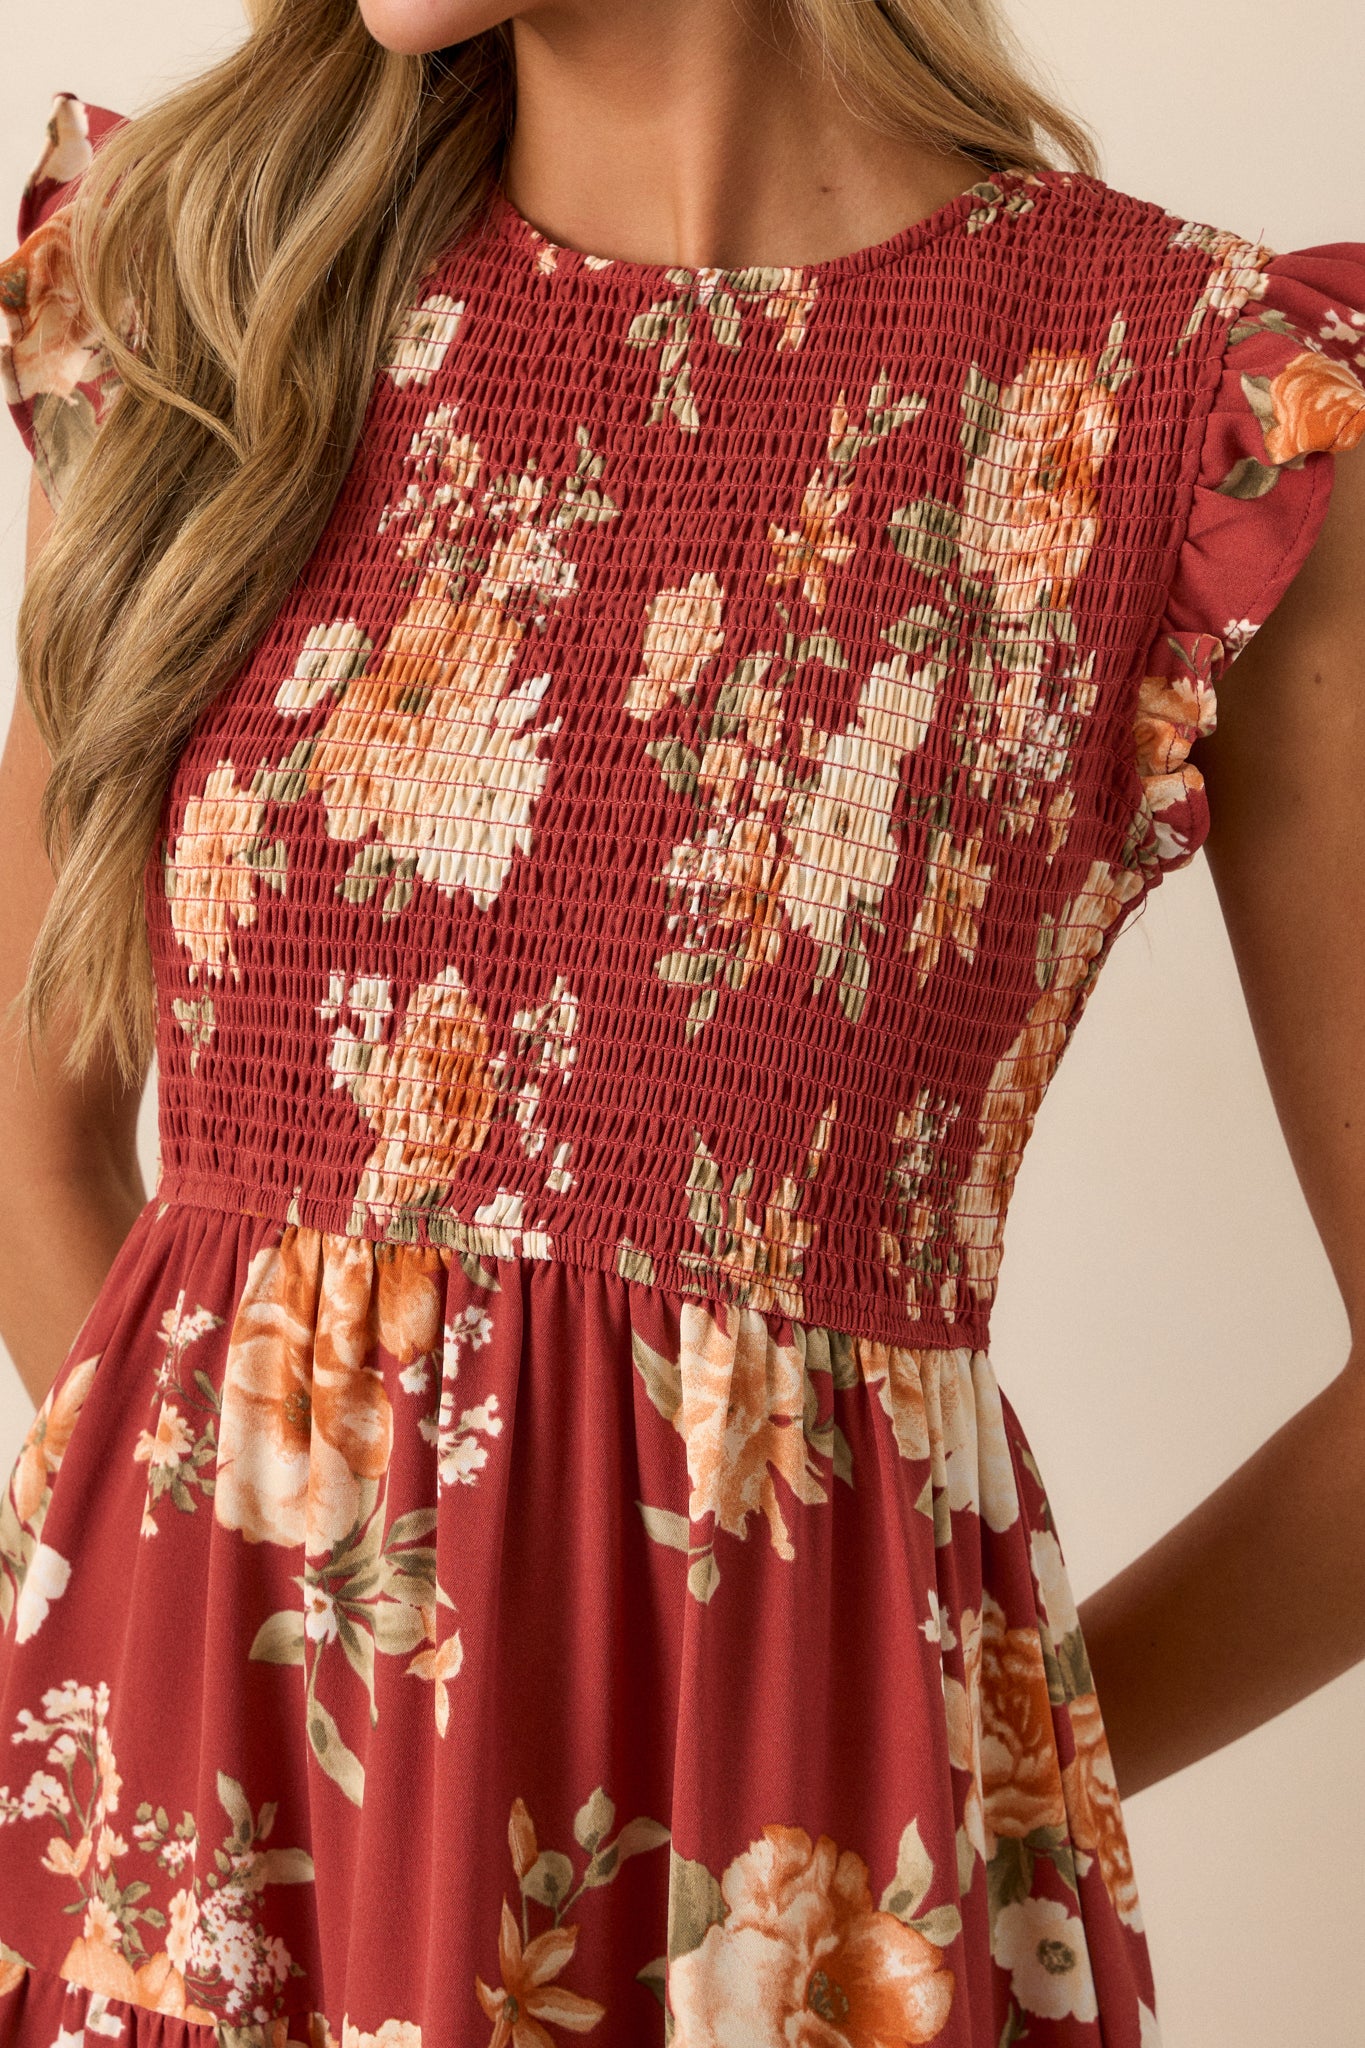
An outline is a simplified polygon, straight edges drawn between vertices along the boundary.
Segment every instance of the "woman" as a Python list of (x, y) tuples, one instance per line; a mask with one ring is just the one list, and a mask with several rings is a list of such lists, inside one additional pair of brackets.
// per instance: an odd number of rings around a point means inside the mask
[[(3, 1505), (0, 1720), (17, 1750), (0, 1805), (0, 2020), (6, 2041), (540, 2047), (574, 2038), (706, 2048), (1151, 2043), (1157, 2010), (1120, 1798), (1209, 1752), (1365, 1655), (1358, 1361), (1078, 1617), (1040, 1474), (986, 1349), (1006, 1205), (1035, 1114), (1114, 939), (1156, 885), (1207, 843), (1281, 1114), (1350, 1311), (1365, 1263), (1354, 1017), (1365, 994), (1349, 847), (1364, 599), (1365, 244), (1276, 253), (1109, 188), (1079, 127), (1029, 83), (985, 6), (455, 0), (261, 0), (242, 50), (130, 123), (62, 94), (2, 282), (9, 399), (37, 466), (3, 822), (10, 1036), (4, 1333), (39, 1408)], [(149, 1200), (131, 1134), (155, 1044), (162, 1166)]]

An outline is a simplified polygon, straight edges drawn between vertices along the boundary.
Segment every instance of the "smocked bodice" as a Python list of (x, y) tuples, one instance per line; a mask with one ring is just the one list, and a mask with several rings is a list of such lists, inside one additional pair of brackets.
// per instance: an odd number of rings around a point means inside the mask
[[(1305, 454), (1340, 443), (1363, 398), (1355, 373), (1285, 314), (1324, 302), (1287, 259), (1076, 174), (1011, 170), (884, 243), (820, 265), (727, 272), (610, 261), (551, 244), (499, 194), (421, 281), (375, 382), (358, 452), (313, 557), (252, 654), (198, 724), (179, 760), (146, 890), (158, 989), (163, 1199), (258, 1212), (367, 1238), (430, 1241), (469, 1255), (548, 1257), (893, 1340), (984, 1342), (1010, 1191), (1038, 1107), (1112, 938), (1151, 882), (1199, 845), (1207, 819), (1188, 744), (1212, 723), (1212, 681), (1307, 532)], [(1223, 512), (1262, 503), (1279, 486), (1259, 557), (1222, 548), (1215, 597), (1191, 605), (1188, 566)], [(1232, 380), (1264, 452), (1208, 475)], [(1236, 563), (1256, 559), (1259, 589), (1239, 589)]]
[[(411, 324), (374, 393), (361, 452), (308, 573), (184, 754), (148, 899), (162, 1008), (163, 1176), (172, 1197), (288, 1212), (333, 1229), (572, 1259), (886, 1335), (983, 1332), (1028, 1097), (1052, 1061), (1099, 933), (1132, 892), (1136, 796), (1121, 742), (1134, 670), (1150, 635), (1180, 496), (1184, 429), (1208, 344), (1174, 348), (1208, 264), (1156, 209), (1115, 208), (1085, 183), (1016, 177), (866, 266), (731, 278), (594, 262), (543, 245), (505, 202), (425, 280)], [(1118, 273), (1098, 257), (1119, 230)]]

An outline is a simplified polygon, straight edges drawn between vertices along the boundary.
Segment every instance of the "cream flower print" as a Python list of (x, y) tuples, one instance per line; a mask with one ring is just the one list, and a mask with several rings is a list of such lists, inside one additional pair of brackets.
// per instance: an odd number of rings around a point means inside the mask
[(362, 2031), (347, 2018), (343, 2018), (342, 2048), (422, 2048), (422, 2034), (420, 2025), (391, 2018), (386, 2020), (375, 2031)]
[(976, 429), (965, 474), (957, 541), (964, 570), (989, 585), (995, 610), (1012, 617), (1027, 616), (1041, 607), (1065, 611), (1099, 532), (1097, 474), (1117, 438), (1119, 415), (1115, 391), (1133, 366), (1115, 361), (1123, 324), (1117, 322), (1098, 374), (1088, 355), (1035, 349), (1018, 377), (1001, 389), (976, 372), (968, 384), (969, 416)]
[(1056, 1536), (1051, 1531), (1034, 1529), (1030, 1533), (1030, 1559), (1043, 1604), (1043, 1609), (1053, 1643), (1058, 1645), (1080, 1628), (1080, 1622), (1070, 1581)]
[(993, 863), (982, 858), (983, 836), (978, 833), (957, 844), (948, 828), (936, 828), (930, 832), (926, 860), (926, 882), (906, 943), (905, 952), (916, 963), (916, 990), (921, 991), (949, 948), (967, 964), (973, 963), (980, 938), (979, 922), (993, 872)]
[(45, 1620), (53, 1600), (60, 1597), (69, 1582), (69, 1562), (41, 1539), (54, 1484), (100, 1362), (98, 1355), (67, 1363), (52, 1383), (34, 1415), (11, 1470), (7, 1491), (0, 1503), (0, 1624), (6, 1632), (13, 1626), (18, 1641), (28, 1641)]
[(1211, 258), (1211, 273), (1192, 307), (1183, 332), (1173, 345), (1172, 352), (1177, 354), (1196, 335), (1210, 314), (1227, 319), (1241, 312), (1246, 303), (1263, 298), (1267, 288), (1266, 268), (1276, 253), (1264, 244), (1253, 243), (1231, 232), (1192, 221), (1178, 221), (1167, 245), (1173, 249), (1196, 248)]
[(30, 1558), (14, 1610), (15, 1641), (21, 1643), (31, 1640), (47, 1617), (52, 1603), (67, 1590), (71, 1569), (69, 1561), (48, 1545), (40, 1543)]
[[(104, 411), (119, 391), (120, 382), (76, 284), (71, 242), (71, 202), (56, 207), (0, 265), (0, 394), (13, 407), (30, 406), (36, 470), (48, 501), (59, 507), (92, 442)], [(79, 99), (64, 93), (54, 96), (44, 150), (28, 181), (30, 189), (47, 179), (62, 184), (81, 176), (93, 160), (87, 109)], [(132, 349), (140, 343), (136, 307), (126, 299), (115, 321), (121, 341)]]
[(402, 388), (410, 384), (427, 385), (440, 370), (452, 342), (458, 332), (466, 303), (443, 293), (428, 294), (419, 304), (405, 309), (387, 359), (382, 367), (397, 388)]
[(414, 1211), (438, 1209), (447, 1199), (452, 1178), (465, 1158), (482, 1149), (498, 1102), (487, 1023), (453, 966), (412, 991), (397, 1022), (392, 991), (386, 978), (334, 976), (320, 1014), (334, 1025), (329, 1056), (334, 1086), (349, 1091), (371, 1127), (375, 1141), (357, 1184), (353, 1229), (360, 1232), (368, 1215), (395, 1222)]
[(221, 760), (208, 776), (201, 793), (186, 800), (179, 829), (169, 844), (163, 875), (173, 931), (188, 955), (188, 978), (239, 979), (239, 970), (234, 933), (256, 923), (258, 886), (263, 882), (283, 893), (286, 885), (286, 854), (283, 842), (266, 839), (263, 828), (267, 803), (250, 788), (239, 787), (231, 759)]
[(288, 1981), (304, 1974), (282, 1940), (263, 1926), (263, 1894), (269, 1886), (312, 1882), (312, 1856), (304, 1849), (267, 1845), (275, 1823), (275, 1801), (253, 1809), (240, 1782), (219, 1769), (216, 1794), (230, 1825), (212, 1856), (213, 1878), (200, 1877), (193, 1867), (201, 1846), (199, 1826), (188, 1811), (173, 1825), (165, 1809), (142, 1799), (131, 1812), (111, 1733), (111, 1686), (67, 1680), (43, 1693), (41, 1718), (22, 1708), (11, 1741), (46, 1745), (46, 1769), (36, 1768), (21, 1795), (0, 1787), (0, 1824), (40, 1823), (49, 1836), (40, 1866), (75, 1886), (79, 1926), (56, 1969), (68, 1984), (194, 2025), (246, 2025), (279, 2013)]
[(471, 484), (483, 467), (476, 448), (455, 432), (455, 407), (446, 406), (413, 437), (406, 495), (396, 509), (401, 553), (421, 548), (414, 591), (380, 652), (361, 661), (359, 646), (338, 645), (320, 668), (310, 634), (299, 656), (305, 678), (290, 693), (314, 701), (322, 685), (332, 698), (324, 724), (280, 770), (282, 800), (312, 789), (322, 797), (329, 836), (360, 848), (339, 890), (351, 901), (367, 901), (383, 887), (385, 916), (405, 909), (419, 880), (449, 894), (465, 890), (481, 910), (497, 900), (515, 860), (531, 850), (534, 815), (552, 768), (548, 748), (562, 722), (540, 716), (551, 674), (517, 674), (529, 629), (575, 592), (578, 572), (560, 542), (578, 521), (602, 522), (618, 514), (597, 486), (603, 464), (579, 429), (577, 468), (557, 487), (533, 468)]
[[(917, 664), (901, 644), (871, 664), (845, 722), (826, 731), (789, 715), (784, 698), (811, 660), (838, 671), (849, 667), (836, 638), (826, 631), (796, 633), (787, 604), (774, 597), (781, 644), (739, 655), (705, 709), (694, 702), (704, 670), (724, 638), (723, 587), (710, 571), (697, 571), (686, 587), (661, 589), (650, 606), (640, 667), (626, 688), (625, 709), (641, 721), (672, 714), (674, 731), (652, 730), (646, 745), (668, 788), (694, 801), (696, 822), (660, 871), (671, 945), (655, 962), (661, 979), (689, 990), (687, 1036), (692, 1037), (717, 1014), (724, 990), (743, 991), (754, 972), (777, 963), (788, 935), (806, 932), (815, 943), (814, 991), (833, 983), (842, 1013), (853, 1023), (861, 1014), (870, 978), (867, 938), (881, 929), (880, 905), (894, 877), (901, 846), (892, 823), (906, 758), (927, 736), (946, 669), (941, 663)], [(830, 571), (851, 558), (855, 542), (833, 522), (848, 506), (854, 476), (867, 451), (917, 418), (925, 403), (916, 393), (895, 397), (884, 369), (873, 382), (861, 423), (852, 420), (842, 391), (832, 407), (823, 460), (810, 475), (797, 528), (769, 527), (779, 566), (767, 576), (771, 585), (798, 581), (801, 603), (823, 610)]]
[(633, 718), (649, 718), (668, 707), (671, 698), (684, 705), (690, 704), (704, 669), (723, 643), (722, 608), (724, 591), (711, 571), (697, 571), (681, 587), (660, 589), (648, 605), (640, 667), (628, 685), (623, 707)]
[(776, 963), (787, 933), (807, 931), (815, 943), (814, 992), (831, 983), (850, 1022), (861, 1016), (870, 974), (865, 935), (880, 929), (880, 906), (899, 862), (900, 843), (891, 823), (906, 756), (923, 744), (935, 707), (939, 673), (914, 669), (907, 655), (895, 653), (874, 663), (843, 729), (791, 733), (783, 715), (780, 689), (770, 678), (774, 656), (747, 657), (722, 690), (696, 755), (681, 742), (662, 738), (649, 744), (666, 777), (697, 800), (698, 821), (692, 837), (677, 844), (661, 873), (672, 945), (655, 964), (662, 979), (693, 991), (688, 1010), (689, 1036), (715, 1017), (724, 988), (744, 989), (755, 970)]
[(154, 1380), (151, 1403), (156, 1426), (140, 1430), (132, 1457), (149, 1468), (141, 1526), (142, 1537), (155, 1537), (159, 1528), (157, 1514), (161, 1502), (167, 1498), (183, 1513), (192, 1513), (212, 1494), (218, 1449), (217, 1428), (221, 1399), (208, 1373), (194, 1370), (187, 1382), (181, 1371), (188, 1354), (224, 1322), (222, 1317), (200, 1305), (188, 1309), (183, 1288), (162, 1316), (159, 1327), (163, 1355)]
[(1058, 1901), (1032, 1897), (1005, 1905), (996, 1916), (992, 1932), (992, 1950), (997, 1963), (1010, 1972), (1012, 1993), (1024, 2011), (1047, 2019), (1093, 2021), (1099, 2014), (1083, 1923)]
[(280, 686), (275, 697), (276, 709), (289, 715), (309, 712), (329, 693), (361, 673), (373, 649), (373, 643), (355, 619), (347, 617), (309, 629), (300, 647), (291, 673)]
[(963, 1107), (957, 1097), (923, 1083), (916, 1091), (908, 1108), (898, 1110), (891, 1134), (891, 1151), (884, 1178), (879, 1254), (892, 1277), (903, 1285), (908, 1313), (918, 1317), (926, 1303), (936, 1301), (940, 1275), (954, 1258), (950, 1217), (956, 1182), (949, 1147)]
[(931, 1468), (918, 1505), (937, 1522), (947, 1512), (976, 1513), (999, 1535), (1019, 1520), (1020, 1507), (999, 1389), (988, 1352), (965, 1347), (917, 1349), (859, 1337), (853, 1344), (860, 1378), (877, 1392), (880, 1405), (891, 1421), (899, 1454), (910, 1462), (927, 1460)]
[[(937, 1943), (873, 1896), (864, 1858), (823, 1834), (814, 1843), (805, 1829), (770, 1823), (711, 1885), (710, 1921), (702, 1931), (684, 1921), (679, 1936), (687, 1945), (671, 1955), (666, 1986), (674, 2021), (672, 2048), (782, 2048), (799, 2043), (821, 2048), (902, 2048), (936, 2039), (948, 2023), (957, 1981)], [(706, 1886), (694, 1879), (685, 1887), (688, 1899), (708, 1899)]]

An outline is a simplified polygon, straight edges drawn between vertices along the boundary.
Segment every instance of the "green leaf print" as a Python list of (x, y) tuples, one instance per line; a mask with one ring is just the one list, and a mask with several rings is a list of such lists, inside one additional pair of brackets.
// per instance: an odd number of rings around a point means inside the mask
[(694, 1559), (688, 1570), (687, 1583), (689, 1593), (703, 1604), (708, 1603), (713, 1596), (719, 1583), (720, 1573), (713, 1550), (707, 1549)]
[(899, 1841), (896, 1870), (879, 1901), (880, 1909), (907, 1921), (917, 1912), (932, 1885), (935, 1866), (921, 1835), (917, 1820), (912, 1820), (903, 1830)]
[(290, 1609), (278, 1611), (260, 1625), (248, 1654), (249, 1660), (283, 1664), (303, 1664), (305, 1660), (305, 1634), (303, 1613)]
[(351, 1751), (342, 1738), (334, 1718), (316, 1697), (311, 1697), (308, 1705), (307, 1724), (310, 1744), (323, 1769), (355, 1806), (362, 1807), (364, 1798), (365, 1772), (359, 1758)]
[(671, 1359), (653, 1349), (637, 1331), (632, 1331), (632, 1353), (635, 1366), (640, 1373), (652, 1402), (663, 1417), (671, 1423), (681, 1406), (682, 1398), (681, 1364), (679, 1359)]
[(690, 1548), (690, 1523), (684, 1515), (639, 1501), (638, 1505), (647, 1531), (654, 1541), (685, 1552)]
[(573, 1883), (573, 1868), (570, 1859), (560, 1851), (542, 1850), (522, 1880), (523, 1894), (552, 1909), (560, 1908), (570, 1895)]
[(1265, 496), (1279, 482), (1280, 470), (1278, 466), (1262, 464), (1256, 457), (1247, 456), (1239, 459), (1216, 487), (1218, 493), (1240, 500), (1250, 500)]
[(573, 1827), (574, 1838), (580, 1846), (591, 1853), (595, 1851), (604, 1837), (610, 1832), (615, 1816), (615, 1805), (600, 1785), (582, 1805), (574, 1816)]
[(1006, 1905), (1028, 1899), (1032, 1886), (1034, 1856), (1032, 1850), (1025, 1842), (1013, 1837), (1000, 1837), (987, 1864), (988, 1890), (992, 1920)]
[(670, 1961), (699, 1947), (710, 1927), (724, 1920), (728, 1911), (719, 1882), (704, 1863), (685, 1858), (672, 1848), (670, 1855), (668, 1907), (668, 1956)]
[(653, 1960), (636, 1973), (636, 1979), (652, 1991), (662, 2008), (666, 2003), (666, 1990), (668, 1959), (666, 1955)]

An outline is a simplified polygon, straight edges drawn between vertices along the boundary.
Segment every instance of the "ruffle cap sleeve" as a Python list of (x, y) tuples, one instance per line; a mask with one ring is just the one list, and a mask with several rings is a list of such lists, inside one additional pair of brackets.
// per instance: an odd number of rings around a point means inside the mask
[(0, 265), (0, 307), (4, 315), (4, 334), (0, 344), (0, 384), (6, 404), (34, 461), (45, 492), (54, 504), (61, 498), (63, 477), (78, 459), (119, 385), (76, 289), (71, 260), (67, 209), (103, 137), (126, 117), (86, 103), (68, 92), (55, 95), (43, 150), (24, 187), (18, 207), (18, 246)]
[(1216, 686), (1225, 669), (1264, 623), (1309, 554), (1330, 501), (1336, 456), (1365, 438), (1365, 243), (1335, 243), (1281, 254), (1228, 237), (1186, 329), (1187, 339), (1206, 318), (1225, 321), (1228, 332), (1204, 429), (1199, 467), (1159, 629), (1143, 666), (1132, 738), (1141, 797), (1136, 858), (1150, 885), (1191, 860), (1207, 836), (1210, 820), (1203, 778), (1187, 754), (1196, 739), (1216, 729)]

